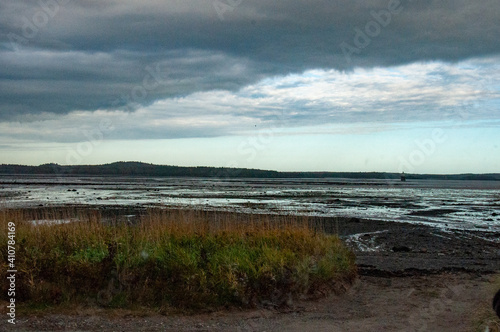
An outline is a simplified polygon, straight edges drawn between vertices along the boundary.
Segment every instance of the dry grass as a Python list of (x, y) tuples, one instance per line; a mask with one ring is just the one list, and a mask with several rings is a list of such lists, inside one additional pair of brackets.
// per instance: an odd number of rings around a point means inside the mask
[[(229, 305), (252, 306), (261, 303), (280, 305), (297, 296), (316, 296), (351, 283), (356, 276), (354, 256), (336, 236), (326, 235), (313, 229), (306, 218), (286, 216), (278, 217), (234, 214), (230, 213), (207, 213), (200, 211), (150, 211), (142, 216), (139, 223), (132, 225), (110, 221), (103, 222), (102, 217), (96, 210), (0, 210), (0, 224), (5, 230), (8, 222), (16, 223), (16, 265), (18, 272), (16, 300), (32, 306), (58, 306), (78, 303), (78, 305), (121, 308), (130, 308), (139, 305), (164, 309), (169, 307), (203, 309)], [(33, 224), (33, 220), (70, 220), (74, 222), (57, 224), (43, 223)], [(6, 246), (2, 246), (3, 265), (7, 260)], [(0, 243), (7, 243), (7, 235), (5, 231), (0, 236)], [(6, 264), (0, 277), (5, 279)], [(1, 296), (6, 296), (5, 285)]]

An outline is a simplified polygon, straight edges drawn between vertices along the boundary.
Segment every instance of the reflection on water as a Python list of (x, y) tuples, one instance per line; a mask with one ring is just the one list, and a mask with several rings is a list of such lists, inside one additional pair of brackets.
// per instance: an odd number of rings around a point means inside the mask
[(182, 207), (193, 207), (211, 210), (226, 210), (257, 213), (288, 213), (321, 216), (332, 216), (353, 217), (432, 224), (440, 227), (465, 229), (478, 228), (485, 230), (500, 231), (500, 182), (478, 181), (454, 181), (410, 180), (406, 182), (390, 180), (316, 179), (233, 179), (157, 178), (148, 177), (140, 178), (110, 177), (0, 176), (0, 206), (7, 207), (62, 206), (75, 204), (96, 205)]

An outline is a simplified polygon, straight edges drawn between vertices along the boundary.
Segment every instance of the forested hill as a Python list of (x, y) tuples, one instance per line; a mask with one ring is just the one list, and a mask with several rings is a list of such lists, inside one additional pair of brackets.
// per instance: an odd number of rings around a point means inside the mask
[[(238, 168), (194, 167), (184, 167), (163, 165), (159, 165), (137, 162), (116, 162), (111, 164), (99, 165), (86, 165), (64, 166), (56, 164), (46, 164), (38, 166), (10, 165), (0, 165), (0, 174), (25, 175), (23, 174), (40, 175), (51, 175), (66, 176), (77, 175), (106, 176), (137, 176), (182, 177), (208, 177), (231, 178), (343, 178), (366, 179), (399, 179), (400, 173), (370, 172), (282, 172), (265, 170)], [(407, 180), (416, 179), (465, 180), (487, 180), (500, 181), (500, 174), (466, 174), (446, 175), (424, 174), (407, 174)]]
[(115, 162), (115, 163), (100, 165), (86, 165), (64, 166), (56, 164), (46, 164), (38, 166), (10, 165), (0, 165), (0, 174), (9, 174), (68, 175), (89, 175), (98, 176), (102, 175), (111, 176), (157, 176), (180, 177), (231, 177), (229, 178), (245, 177), (262, 178), (279, 177), (279, 173), (275, 171), (258, 170), (254, 169), (232, 168), (200, 167), (183, 167), (177, 166), (159, 165), (137, 162)]

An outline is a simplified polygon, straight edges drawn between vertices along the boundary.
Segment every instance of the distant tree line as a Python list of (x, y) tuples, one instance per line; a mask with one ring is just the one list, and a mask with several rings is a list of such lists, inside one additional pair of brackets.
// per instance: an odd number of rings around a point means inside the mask
[[(164, 165), (159, 165), (137, 162), (116, 162), (114, 163), (99, 165), (78, 165), (64, 166), (52, 163), (38, 166), (14, 165), (0, 165), (0, 174), (8, 174), (19, 175), (23, 174), (40, 175), (49, 175), (70, 176), (74, 175), (109, 176), (147, 176), (170, 177), (198, 177), (221, 178), (340, 178), (363, 179), (383, 179), (394, 180), (399, 179), (400, 173), (376, 172), (282, 172), (266, 170), (239, 168), (209, 167), (187, 167)], [(406, 174), (406, 179), (465, 180), (479, 180), (500, 181), (500, 174), (463, 174), (447, 175), (425, 174)]]

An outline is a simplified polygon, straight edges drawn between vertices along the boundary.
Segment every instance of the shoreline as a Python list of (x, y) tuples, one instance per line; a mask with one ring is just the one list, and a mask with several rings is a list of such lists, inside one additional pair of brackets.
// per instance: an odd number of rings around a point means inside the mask
[(500, 232), (483, 231), (479, 229), (474, 231), (445, 230), (430, 226), (380, 221), (362, 220), (354, 218), (339, 222), (340, 236), (355, 252), (360, 274), (365, 275), (396, 276), (426, 274), (435, 274), (443, 272), (462, 272), (495, 273), (500, 272)]

